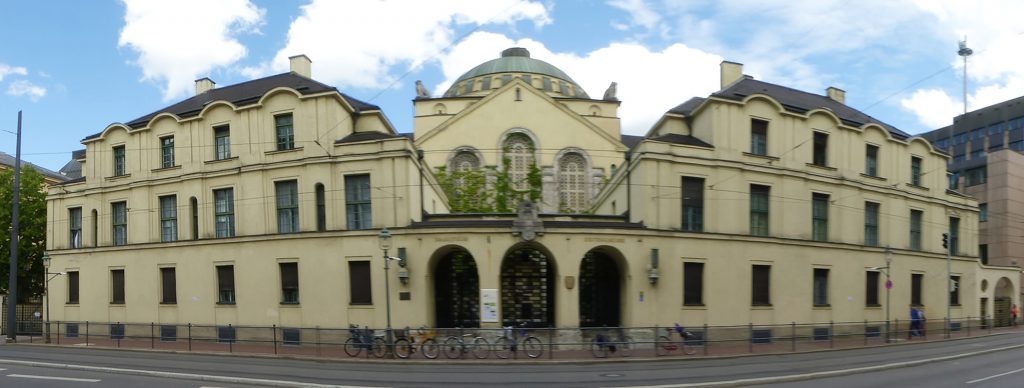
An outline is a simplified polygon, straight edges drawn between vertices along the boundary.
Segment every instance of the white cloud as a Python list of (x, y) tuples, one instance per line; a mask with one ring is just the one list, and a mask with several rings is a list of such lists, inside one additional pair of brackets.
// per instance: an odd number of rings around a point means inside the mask
[(34, 84), (26, 80), (17, 80), (10, 84), (7, 90), (7, 94), (13, 96), (26, 96), (33, 101), (37, 101), (46, 95), (47, 89), (43, 87)]
[(143, 79), (163, 84), (164, 99), (168, 100), (189, 94), (194, 85), (194, 80), (208, 75), (215, 68), (230, 66), (246, 56), (248, 50), (234, 37), (239, 34), (258, 32), (257, 28), (263, 23), (265, 11), (246, 0), (181, 0), (172, 2), (137, 0), (123, 0), (126, 6), (125, 25), (120, 34), (119, 47), (127, 47), (138, 53), (138, 58), (133, 62), (143, 69)]
[(19, 75), (27, 75), (27, 69), (23, 67), (15, 67), (1, 63), (0, 64), (0, 82), (5, 78), (5, 76), (14, 74)]
[(424, 1), (372, 1), (348, 2), (313, 0), (310, 4), (303, 6), (301, 15), (292, 22), (285, 47), (279, 51), (271, 62), (243, 69), (243, 74), (252, 77), (288, 70), (288, 57), (304, 53), (313, 60), (313, 76), (320, 81), (345, 87), (382, 88), (391, 85), (397, 78), (396, 74), (412, 70), (441, 54), (456, 38), (453, 26), (460, 25), (512, 24), (523, 19), (540, 26), (551, 22), (547, 9), (537, 1), (513, 0), (480, 1), (476, 0)]
[(902, 107), (916, 115), (921, 123), (925, 124), (929, 128), (939, 128), (952, 124), (952, 117), (962, 111), (960, 102), (956, 100), (943, 90), (937, 89), (922, 89), (914, 92), (909, 98), (905, 98), (900, 101)]
[(649, 7), (643, 0), (609, 0), (608, 5), (625, 11), (629, 14), (633, 23), (649, 30), (655, 30), (661, 22), (661, 16)]

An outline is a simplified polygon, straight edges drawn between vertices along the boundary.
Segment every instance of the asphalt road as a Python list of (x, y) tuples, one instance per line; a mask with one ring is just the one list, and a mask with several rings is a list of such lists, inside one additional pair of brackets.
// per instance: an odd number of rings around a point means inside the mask
[[(35, 381), (23, 385), (9, 374), (41, 374), (50, 369), (52, 376), (68, 376), (103, 380), (100, 386), (190, 387), (205, 386), (249, 386), (271, 384), (282, 386), (339, 385), (373, 387), (462, 387), (487, 385), (493, 387), (544, 386), (586, 387), (605, 386), (676, 386), (699, 383), (748, 385), (787, 381), (775, 386), (935, 386), (1024, 386), (1024, 371), (997, 376), (1024, 367), (1020, 359), (1024, 354), (1024, 334), (1013, 333), (979, 338), (824, 352), (713, 359), (692, 358), (595, 362), (524, 362), (448, 363), (438, 360), (422, 362), (365, 360), (353, 361), (326, 360), (316, 361), (261, 357), (232, 356), (21, 345), (0, 346), (0, 378), (0, 386), (44, 386)], [(147, 372), (149, 376), (125, 375), (138, 372), (112, 371), (101, 368), (115, 368)], [(60, 387), (90, 385), (70, 382)], [(138, 378), (117, 383), (114, 378)], [(62, 364), (94, 368), (62, 367)], [(151, 377), (161, 372), (166, 378)]]

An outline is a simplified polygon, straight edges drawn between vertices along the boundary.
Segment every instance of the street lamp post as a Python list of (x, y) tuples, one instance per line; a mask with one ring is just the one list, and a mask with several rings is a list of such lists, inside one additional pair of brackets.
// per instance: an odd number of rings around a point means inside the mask
[(391, 235), (389, 230), (385, 227), (380, 232), (378, 236), (380, 250), (382, 249), (385, 262), (384, 271), (385, 269), (385, 287), (386, 309), (386, 344), (391, 351), (392, 343), (391, 309), (390, 306), (389, 263), (391, 260), (388, 254), (388, 251), (391, 247)]
[(47, 344), (51, 343), (49, 312), (50, 312), (48, 286), (49, 281), (57, 276), (64, 275), (66, 272), (57, 272), (53, 273), (49, 272), (51, 257), (45, 250), (41, 258), (44, 268), (44, 311), (45, 313), (44, 318), (45, 340)]
[(886, 344), (890, 341), (891, 336), (890, 331), (890, 290), (892, 286), (890, 275), (890, 270), (893, 253), (889, 247), (886, 247), (885, 252), (885, 259), (886, 265), (885, 269), (886, 281), (885, 285), (886, 289)]

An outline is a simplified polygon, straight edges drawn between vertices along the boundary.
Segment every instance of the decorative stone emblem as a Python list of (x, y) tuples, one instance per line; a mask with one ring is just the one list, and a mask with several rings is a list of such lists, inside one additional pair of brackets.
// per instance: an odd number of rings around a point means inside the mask
[(544, 231), (543, 224), (532, 201), (528, 200), (524, 200), (517, 207), (518, 218), (513, 222), (512, 231), (514, 235), (519, 235), (525, 241), (532, 241), (539, 235), (543, 235)]

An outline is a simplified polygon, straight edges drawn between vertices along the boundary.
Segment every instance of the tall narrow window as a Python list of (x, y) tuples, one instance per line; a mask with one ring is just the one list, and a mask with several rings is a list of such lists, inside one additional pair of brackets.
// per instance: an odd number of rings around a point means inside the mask
[(758, 155), (767, 156), (767, 137), (768, 121), (757, 119), (751, 119), (751, 154)]
[(357, 305), (367, 305), (372, 304), (372, 294), (369, 261), (350, 261), (349, 263), (350, 304)]
[(750, 234), (756, 236), (768, 236), (770, 231), (769, 227), (770, 221), (770, 186), (757, 185), (753, 184), (750, 187)]
[(829, 135), (822, 132), (813, 132), (813, 164), (820, 166), (827, 166), (827, 159), (828, 139)]
[(879, 246), (879, 211), (880, 207), (879, 203), (873, 202), (865, 202), (864, 240), (864, 244), (868, 246)]
[(866, 144), (866, 156), (865, 175), (876, 177), (878, 176), (878, 157), (879, 147), (871, 144)]
[(988, 221), (988, 210), (987, 203), (981, 203), (983, 204), (979, 204), (979, 220), (980, 222), (984, 222)]
[(69, 216), (69, 248), (82, 248), (82, 211), (81, 207), (76, 207), (74, 208), (70, 208), (68, 212)]
[(289, 263), (279, 263), (281, 279), (282, 295), (281, 302), (285, 304), (294, 304), (299, 303), (299, 281), (297, 267), (297, 263), (293, 262)]
[(757, 306), (766, 306), (771, 305), (770, 298), (770, 274), (771, 266), (767, 265), (752, 265), (752, 305)]
[(359, 175), (351, 175), (345, 176), (347, 224), (347, 229), (367, 229), (372, 227), (371, 199), (370, 174), (361, 174)]
[(235, 220), (233, 200), (233, 188), (219, 189), (213, 190), (215, 205), (215, 222), (216, 238), (234, 237), (235, 233)]
[(814, 306), (829, 306), (829, 269), (821, 268), (813, 268), (813, 302)]
[(274, 116), (275, 121), (277, 144), (277, 151), (294, 149), (293, 119), (292, 114), (285, 114)]
[(979, 256), (981, 263), (982, 264), (987, 265), (989, 264), (988, 259), (988, 245), (986, 244), (980, 244), (979, 247)]
[(563, 156), (559, 162), (559, 169), (558, 173), (559, 183), (558, 191), (559, 199), (559, 209), (561, 212), (572, 213), (580, 212), (586, 210), (587, 206), (586, 183), (586, 160), (579, 154), (571, 153)]
[(111, 304), (125, 304), (125, 284), (124, 269), (113, 269), (110, 271), (111, 277)]
[(520, 133), (515, 133), (510, 135), (505, 142), (504, 149), (505, 154), (504, 159), (509, 164), (508, 168), (509, 178), (513, 189), (523, 191), (528, 190), (532, 188), (529, 180), (529, 173), (534, 164), (534, 144), (528, 136)]
[(161, 148), (161, 168), (166, 168), (175, 167), (174, 136), (168, 136), (166, 137), (160, 138)]
[(113, 158), (114, 176), (121, 176), (126, 175), (125, 156), (125, 147), (122, 145), (113, 147)]
[(220, 266), (216, 266), (218, 283), (218, 303), (223, 304), (235, 304), (235, 289), (233, 265), (222, 265)]
[(192, 222), (191, 226), (192, 236), (193, 240), (199, 240), (199, 217), (198, 202), (196, 197), (190, 197), (190, 206)]
[(70, 271), (67, 273), (68, 279), (68, 287), (67, 304), (79, 304), (79, 271)]
[(922, 290), (923, 274), (911, 274), (911, 304), (917, 306), (923, 305), (922, 300)]
[(922, 158), (915, 156), (911, 156), (911, 184), (917, 186), (922, 186)]
[(127, 207), (126, 202), (115, 202), (111, 204), (112, 216), (112, 244), (116, 246), (127, 244)]
[(159, 196), (160, 214), (160, 221), (161, 241), (166, 242), (177, 241), (178, 237), (177, 206), (176, 197), (175, 195)]
[(298, 186), (297, 181), (293, 180), (283, 181), (275, 182), (278, 233), (294, 233), (299, 232)]
[(922, 234), (923, 214), (923, 210), (910, 210), (910, 250), (922, 250)]
[(177, 300), (176, 297), (176, 271), (174, 267), (166, 267), (160, 268), (161, 280), (161, 287), (162, 291), (161, 296), (161, 304), (176, 304)]
[(700, 306), (704, 304), (703, 297), (703, 292), (704, 264), (697, 262), (684, 262), (684, 287), (683, 304), (689, 306)]
[(812, 196), (812, 239), (818, 241), (828, 241), (829, 198), (829, 194), (813, 193)]
[(866, 281), (865, 288), (866, 292), (865, 301), (866, 306), (879, 306), (879, 283), (880, 273), (876, 271), (868, 271), (866, 274)]
[(699, 232), (703, 231), (704, 189), (704, 178), (682, 177), (682, 231)]
[(216, 127), (214, 129), (215, 159), (220, 160), (231, 158), (230, 135), (230, 127), (226, 125), (222, 126)]
[(950, 305), (956, 306), (960, 306), (960, 296), (959, 292), (960, 288), (960, 276), (955, 275), (950, 277), (949, 292), (949, 301)]
[(957, 217), (949, 217), (949, 251), (951, 255), (957, 255), (960, 253), (959, 248), (959, 229), (960, 219)]
[(92, 217), (91, 219), (92, 225), (91, 232), (92, 230), (92, 238), (93, 242), (92, 246), (95, 247), (99, 246), (99, 217), (97, 209), (92, 209), (91, 213)]
[(317, 217), (317, 231), (322, 232), (326, 230), (326, 202), (324, 185), (318, 182), (315, 186), (316, 213)]

